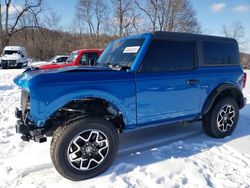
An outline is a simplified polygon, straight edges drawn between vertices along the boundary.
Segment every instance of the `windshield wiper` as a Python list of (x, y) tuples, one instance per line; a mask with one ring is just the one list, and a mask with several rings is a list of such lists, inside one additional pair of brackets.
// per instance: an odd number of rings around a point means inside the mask
[(101, 64), (103, 63), (97, 63), (97, 65), (105, 67), (113, 67), (113, 64), (109, 63)]
[(118, 70), (124, 70), (126, 71), (131, 68), (126, 64), (112, 64), (113, 69)]
[(104, 64), (98, 63), (97, 64), (104, 67), (108, 67), (113, 69), (114, 70), (123, 70), (127, 71), (127, 70), (131, 68), (126, 64), (120, 64), (116, 63), (118, 64), (106, 63)]
[(126, 64), (114, 64), (114, 66), (119, 67), (130, 67)]

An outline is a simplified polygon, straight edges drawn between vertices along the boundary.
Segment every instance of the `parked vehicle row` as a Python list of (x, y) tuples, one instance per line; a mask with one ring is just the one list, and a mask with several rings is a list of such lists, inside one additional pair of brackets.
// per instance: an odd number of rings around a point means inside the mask
[[(109, 43), (96, 63), (96, 59), (102, 51), (97, 52), (83, 51), (73, 51), (67, 61), (73, 65), (97, 65), (95, 66), (77, 66), (69, 67), (64, 64), (41, 65), (38, 69), (29, 69), (15, 78), (14, 82), (22, 89), (21, 102), (21, 109), (16, 109), (16, 116), (18, 120), (16, 126), (17, 133), (23, 134), (21, 138), (25, 141), (45, 142), (49, 136), (53, 136), (51, 143), (50, 156), (57, 171), (66, 178), (76, 181), (87, 179), (98, 175), (108, 169), (115, 158), (119, 145), (119, 134), (137, 129), (173, 123), (181, 123), (185, 124), (195, 121), (200, 121), (205, 132), (210, 136), (217, 138), (223, 138), (232, 134), (236, 127), (239, 116), (239, 110), (245, 106), (246, 101), (241, 90), (246, 86), (246, 77), (240, 64), (238, 44), (236, 40), (227, 38), (192, 34), (161, 32), (153, 32), (118, 39)], [(62, 69), (46, 69), (54, 67)]]
[(68, 58), (70, 56), (66, 55), (58, 55), (53, 57), (47, 61), (41, 61), (33, 62), (29, 62), (28, 65), (30, 67), (35, 67), (43, 65), (47, 65), (57, 63), (61, 63), (65, 62)]
[[(66, 67), (71, 66), (95, 66), (99, 57), (103, 51), (102, 49), (83, 49), (81, 50), (77, 50), (73, 51), (67, 59), (66, 61), (60, 63), (56, 63), (44, 64), (36, 66), (36, 68), (43, 69), (53, 69)], [(31, 67), (33, 67), (32, 65)]]
[(61, 68), (71, 66), (95, 66), (97, 63), (97, 61), (103, 51), (102, 49), (85, 49), (77, 50), (73, 51), (70, 55), (58, 55), (54, 57), (47, 61), (29, 62), (28, 64), (28, 60), (27, 53), (24, 47), (16, 46), (8, 46), (6, 47), (5, 47), (2, 55), (0, 61), (1, 65), (3, 69), (12, 68), (22, 68), (27, 66), (33, 69), (50, 69)]

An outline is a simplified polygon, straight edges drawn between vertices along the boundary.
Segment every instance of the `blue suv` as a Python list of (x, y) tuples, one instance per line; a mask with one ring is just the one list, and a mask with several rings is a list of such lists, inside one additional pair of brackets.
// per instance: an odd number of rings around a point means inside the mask
[(33, 140), (37, 142), (45, 142), (48, 136), (53, 136), (51, 143), (51, 156), (54, 166), (61, 175), (71, 180), (84, 180), (95, 176), (105, 171), (112, 163), (117, 152), (119, 143), (118, 134), (124, 132), (147, 127), (180, 122), (202, 121), (202, 125), (205, 132), (212, 137), (222, 138), (231, 134), (236, 127), (239, 115), (239, 109), (244, 107), (246, 100), (243, 96), (242, 91), (246, 81), (246, 77), (240, 64), (238, 45), (234, 39), (210, 36), (179, 33), (159, 32), (153, 32), (119, 39), (109, 43), (95, 67), (71, 67), (55, 70), (33, 70), (29, 69), (15, 78), (14, 82), (22, 89), (21, 100), (21, 109), (16, 110), (17, 123), (16, 128), (17, 133), (21, 133), (24, 141)]

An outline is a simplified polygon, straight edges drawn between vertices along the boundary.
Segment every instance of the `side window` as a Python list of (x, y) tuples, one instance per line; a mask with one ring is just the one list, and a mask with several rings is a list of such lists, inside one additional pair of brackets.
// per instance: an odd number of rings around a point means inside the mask
[(221, 65), (230, 64), (228, 65), (235, 64), (239, 64), (238, 49), (236, 43), (232, 42), (218, 42), (208, 41), (204, 41), (202, 44), (203, 48), (204, 64), (207, 65)]
[(97, 61), (99, 56), (98, 57), (98, 53), (89, 53), (89, 65), (93, 66), (96, 65)]
[(60, 57), (56, 59), (56, 63), (57, 62), (59, 63), (63, 61), (63, 57)]
[(67, 57), (59, 57), (57, 60), (57, 62), (62, 63), (66, 61), (67, 59)]
[(80, 63), (83, 65), (88, 65), (87, 58), (87, 54), (83, 54), (80, 60)]
[(61, 57), (61, 62), (65, 62), (66, 61), (68, 57)]
[(141, 72), (161, 72), (174, 71), (189, 70), (193, 69), (194, 65), (195, 58), (194, 55), (195, 43), (191, 41), (179, 41), (157, 40), (153, 40), (150, 45), (144, 58), (142, 63)]

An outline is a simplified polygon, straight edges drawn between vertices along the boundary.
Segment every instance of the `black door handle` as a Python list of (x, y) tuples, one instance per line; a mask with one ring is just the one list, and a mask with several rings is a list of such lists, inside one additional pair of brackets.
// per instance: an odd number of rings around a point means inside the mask
[(199, 83), (199, 80), (189, 79), (191, 80), (187, 80), (186, 83), (186, 84), (190, 85), (194, 85)]

